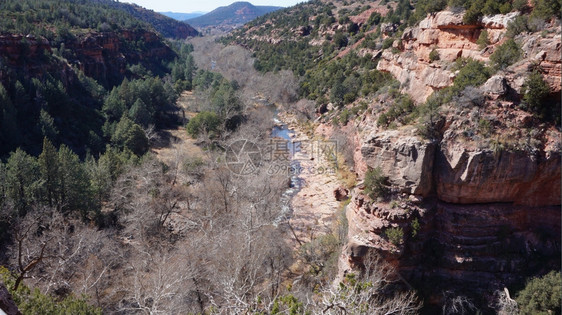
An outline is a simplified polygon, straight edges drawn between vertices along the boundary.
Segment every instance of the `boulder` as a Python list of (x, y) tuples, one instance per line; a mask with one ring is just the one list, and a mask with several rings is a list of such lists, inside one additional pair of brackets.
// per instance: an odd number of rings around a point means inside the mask
[(345, 200), (349, 198), (349, 190), (341, 186), (334, 190), (334, 196), (337, 201), (341, 201)]
[(517, 11), (506, 14), (500, 14), (482, 17), (481, 23), (485, 28), (492, 29), (506, 29), (509, 23), (515, 19), (515, 18), (521, 14)]
[(501, 75), (495, 75), (486, 81), (486, 82), (482, 87), (482, 91), (487, 94), (490, 94), (496, 96), (502, 96), (506, 94), (508, 90), (508, 88), (505, 77)]
[(424, 29), (454, 28), (475, 28), (478, 26), (466, 25), (463, 22), (464, 12), (457, 13), (450, 11), (442, 11), (435, 13), (431, 14), (419, 23), (419, 28)]
[(386, 35), (388, 35), (392, 34), (396, 32), (398, 28), (398, 24), (392, 23), (385, 23), (381, 24), (381, 32)]

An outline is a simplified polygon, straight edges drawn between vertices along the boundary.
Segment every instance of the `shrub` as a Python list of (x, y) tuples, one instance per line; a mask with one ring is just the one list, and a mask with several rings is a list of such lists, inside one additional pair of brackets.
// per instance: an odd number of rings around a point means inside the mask
[(543, 19), (548, 19), (559, 16), (560, 14), (561, 5), (559, 0), (533, 0), (534, 8), (531, 16)]
[(379, 126), (388, 127), (392, 123), (397, 120), (402, 124), (406, 124), (410, 122), (414, 117), (412, 117), (415, 112), (415, 107), (412, 99), (405, 95), (399, 94), (397, 98), (390, 108), (384, 113), (379, 116), (377, 123)]
[(479, 37), (476, 42), (479, 46), (480, 49), (484, 49), (489, 43), (488, 37), (489, 37), (488, 31), (484, 29), (480, 34)]
[(190, 136), (195, 137), (199, 136), (199, 134), (203, 132), (208, 134), (210, 138), (216, 136), (218, 129), (221, 124), (221, 120), (218, 115), (213, 112), (204, 111), (197, 114), (196, 116), (189, 120), (188, 124), (186, 126), (186, 130)]
[(388, 38), (383, 41), (382, 49), (386, 49), (392, 46), (394, 40), (392, 39), (394, 38)]
[(418, 218), (414, 218), (411, 223), (412, 233), (412, 237), (415, 237), (418, 233), (420, 229), (420, 224)]
[(388, 178), (382, 174), (382, 170), (378, 167), (367, 171), (364, 182), (365, 187), (365, 191), (370, 198), (373, 199), (380, 197), (384, 198), (389, 194), (389, 190), (387, 186), (388, 182)]
[(0, 282), (4, 283), (20, 311), (25, 314), (102, 314), (102, 310), (87, 303), (87, 296), (78, 297), (73, 295), (70, 295), (62, 299), (41, 293), (37, 288), (33, 289), (24, 285), (20, 286), (17, 290), (13, 290), (13, 286), (15, 282), (15, 277), (4, 267), (0, 265)]
[(492, 126), (488, 120), (483, 118), (481, 118), (479, 119), (478, 128), (480, 132), (484, 137), (488, 137), (492, 131), (493, 130)]
[(560, 303), (560, 297), (562, 293), (560, 282), (561, 278), (560, 271), (552, 271), (545, 276), (538, 278), (534, 278), (528, 282), (524, 289), (518, 293), (516, 298), (521, 314), (536, 314), (540, 315), (555, 314), (560, 314), (561, 310)]
[(465, 59), (457, 62), (465, 65), (458, 65), (462, 67), (454, 81), (453, 90), (458, 93), (468, 86), (479, 86), (484, 83), (490, 77), (491, 73), (489, 68), (485, 67), (483, 63), (472, 59)]
[(514, 0), (512, 4), (513, 9), (519, 11), (521, 11), (525, 9), (527, 5), (527, 0)]
[(430, 52), (429, 57), (430, 61), (432, 61), (432, 62), (440, 59), (438, 51), (435, 49), (434, 49)]
[(543, 80), (542, 75), (537, 71), (532, 72), (525, 82), (522, 91), (523, 95), (523, 107), (528, 110), (534, 113), (538, 117), (542, 119), (546, 118), (550, 110), (547, 102), (545, 101), (550, 91), (548, 84)]
[(531, 30), (529, 29), (528, 24), (528, 16), (524, 15), (520, 15), (522, 16), (518, 16), (512, 21), (508, 23), (506, 34), (506, 37), (511, 38), (513, 38), (517, 35), (523, 32), (527, 32)]
[(404, 233), (402, 228), (398, 227), (393, 227), (385, 230), (385, 234), (387, 238), (390, 242), (396, 246), (399, 246), (403, 241)]
[(522, 52), (518, 44), (512, 39), (508, 39), (505, 43), (498, 47), (496, 51), (490, 56), (490, 59), (494, 65), (498, 69), (504, 69), (517, 61), (521, 58)]
[(339, 119), (342, 125), (346, 125), (349, 120), (350, 116), (350, 111), (348, 109), (344, 109), (341, 113), (340, 115), (340, 119)]
[(334, 39), (334, 43), (338, 48), (342, 48), (347, 46), (348, 44), (348, 39), (343, 33), (339, 32), (335, 34)]

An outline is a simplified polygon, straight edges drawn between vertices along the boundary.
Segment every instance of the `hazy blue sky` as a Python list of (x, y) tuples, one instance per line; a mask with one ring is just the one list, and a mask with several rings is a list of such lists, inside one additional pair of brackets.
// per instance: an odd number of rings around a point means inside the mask
[[(238, 0), (120, 0), (123, 2), (135, 3), (146, 8), (161, 12), (168, 11), (184, 13), (188, 13), (198, 11), (208, 12), (218, 7), (229, 5)], [(255, 5), (260, 5), (281, 6), (286, 7), (294, 5), (298, 3), (305, 2), (304, 0), (244, 0)]]

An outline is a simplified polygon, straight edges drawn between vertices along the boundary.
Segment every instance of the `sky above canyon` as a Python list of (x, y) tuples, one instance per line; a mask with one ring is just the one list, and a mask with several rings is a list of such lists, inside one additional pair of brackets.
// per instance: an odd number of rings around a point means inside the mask
[[(122, 0), (122, 2), (135, 3), (143, 7), (159, 12), (166, 12), (168, 11), (181, 13), (202, 12), (209, 12), (221, 6), (228, 6), (237, 0), (208, 0), (204, 1), (198, 0), (128, 0)], [(285, 7), (292, 6), (298, 3), (307, 2), (303, 0), (250, 0), (249, 2), (254, 5), (277, 6), (281, 6)]]

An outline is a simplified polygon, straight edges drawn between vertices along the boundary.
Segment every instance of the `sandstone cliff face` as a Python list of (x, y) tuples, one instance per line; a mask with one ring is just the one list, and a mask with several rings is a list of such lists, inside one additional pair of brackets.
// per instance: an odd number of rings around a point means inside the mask
[[(5, 34), (0, 36), (0, 65), (12, 67), (23, 67), (25, 72), (32, 76), (40, 75), (45, 69), (45, 65), (40, 62), (40, 60), (44, 54), (49, 54), (51, 51), (51, 47), (49, 43), (46, 39), (38, 39), (32, 36), (25, 36), (14, 34)], [(2, 81), (4, 76), (7, 75), (0, 67), (0, 81)], [(56, 71), (56, 67), (48, 66), (48, 70)]]
[[(416, 102), (423, 103), (434, 91), (452, 85), (456, 74), (447, 69), (446, 64), (451, 62), (461, 57), (468, 57), (487, 62), (495, 47), (503, 43), (507, 26), (519, 13), (515, 12), (504, 15), (488, 16), (483, 18), (478, 24), (468, 25), (462, 24), (463, 13), (456, 13), (448, 11), (443, 11), (428, 16), (415, 27), (406, 29), (403, 34), (400, 43), (396, 45), (402, 53), (394, 54), (389, 50), (385, 50), (382, 54), (377, 69), (393, 74), (405, 87), (404, 91), (412, 96)], [(515, 40), (520, 42), (525, 55), (523, 60), (506, 71), (507, 84), (519, 92), (526, 76), (520, 74), (529, 72), (530, 65), (538, 66), (542, 69), (545, 79), (551, 86), (555, 93), (560, 91), (561, 68), (560, 55), (560, 36), (555, 35), (560, 33), (560, 27), (555, 25), (555, 31), (550, 34), (521, 34)], [(476, 43), (478, 38), (483, 30), (487, 31), (490, 44), (487, 48), (481, 50)], [(430, 52), (435, 49), (438, 53), (440, 61), (432, 62), (429, 57)]]
[(483, 150), (471, 151), (458, 146), (451, 146), (446, 143), (442, 143), (436, 159), (435, 180), (438, 199), (446, 202), (462, 204), (487, 203), (497, 202), (533, 206), (549, 206), (560, 205), (561, 178), (560, 167), (561, 160), (559, 152), (549, 152), (545, 153), (537, 152), (507, 151), (494, 152), (490, 150)]
[[(159, 37), (156, 33), (142, 30), (124, 30), (120, 34), (114, 33), (91, 33), (71, 43), (67, 43), (67, 47), (75, 52), (76, 59), (68, 60), (73, 64), (77, 65), (85, 74), (98, 80), (113, 82), (121, 80), (126, 73), (126, 65), (140, 63), (148, 67), (149, 63), (156, 64), (160, 64), (161, 60), (170, 60), (176, 57), (174, 53)], [(136, 49), (134, 45), (141, 45), (142, 49)]]
[(401, 136), (399, 131), (393, 130), (378, 133), (374, 132), (368, 136), (361, 148), (361, 155), (367, 166), (371, 168), (380, 167), (383, 173), (387, 175), (391, 180), (392, 184), (399, 187), (400, 191), (412, 194), (426, 196), (431, 192), (432, 184), (432, 173), (435, 149), (435, 143), (426, 141), (420, 141), (416, 136)]
[[(533, 67), (539, 67), (553, 94), (560, 93), (560, 47), (559, 26), (551, 27), (548, 34), (522, 34), (516, 38), (524, 53), (523, 60), (494, 75), (478, 90), (486, 101), (468, 110), (459, 107), (443, 109), (444, 121), (439, 139), (431, 141), (415, 137), (415, 127), (404, 126), (394, 130), (384, 130), (376, 125), (376, 118), (368, 114), (355, 124), (356, 131), (352, 138), (356, 146), (354, 157), (356, 171), (361, 179), (369, 168), (379, 167), (388, 178), (392, 194), (391, 200), (372, 200), (364, 194), (362, 184), (353, 191), (347, 213), (349, 224), (349, 242), (340, 259), (340, 271), (344, 272), (359, 266), (369, 253), (375, 252), (396, 267), (404, 279), (425, 294), (426, 302), (435, 305), (442, 303), (448, 293), (466, 295), (479, 305), (487, 307), (495, 290), (523, 282), (527, 277), (560, 268), (561, 136), (556, 128), (538, 123), (531, 114), (518, 109), (514, 101), (518, 97), (526, 77)], [(405, 30), (400, 46), (401, 54), (394, 54), (388, 50), (382, 53), (378, 69), (392, 73), (416, 102), (421, 103), (433, 92), (453, 84), (456, 73), (447, 70), (450, 63), (459, 57), (470, 57), (487, 62), (493, 49), (502, 42), (507, 25), (518, 13), (486, 17), (478, 25), (463, 25), (461, 13), (441, 12), (429, 16), (416, 27)], [(478, 121), (479, 116), (498, 125), (494, 140), (463, 135), (463, 130), (478, 129), (471, 120)], [(541, 144), (528, 146), (491, 146), (492, 141), (510, 141), (526, 128), (536, 128), (536, 134), (532, 138)], [(491, 46), (481, 51), (475, 42), (483, 28), (490, 34)], [(394, 243), (385, 235), (388, 228), (400, 228), (405, 233), (402, 242)], [(430, 63), (429, 52), (434, 49), (439, 52), (441, 61)], [(414, 227), (413, 220), (419, 221), (419, 227)]]

